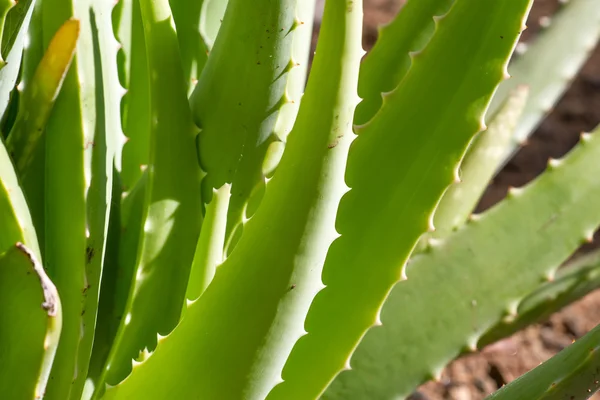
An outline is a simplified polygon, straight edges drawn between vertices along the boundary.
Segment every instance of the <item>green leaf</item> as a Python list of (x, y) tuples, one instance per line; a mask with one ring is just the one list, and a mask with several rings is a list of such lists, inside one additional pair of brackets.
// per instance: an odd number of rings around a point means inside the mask
[(166, 335), (178, 324), (183, 305), (187, 283), (201, 224), (200, 175), (194, 143), (195, 129), (188, 104), (176, 34), (167, 0), (141, 0), (140, 5), (144, 27), (150, 79), (150, 98), (152, 122), (150, 136), (150, 151), (145, 204), (143, 208), (143, 233), (140, 238), (136, 262), (135, 278), (130, 289), (128, 302), (104, 374), (97, 388), (102, 389), (104, 379), (111, 384), (116, 384), (130, 373), (131, 363), (144, 348), (153, 349), (156, 345), (157, 333)]
[[(6, 18), (9, 12), (16, 4), (14, 0), (1, 0), (0, 3), (0, 44), (3, 40), (5, 23), (6, 22)], [(0, 53), (0, 68), (4, 67), (7, 64), (4, 60), (3, 54)]]
[(21, 243), (17, 244), (0, 256), (0, 302), (4, 308), (0, 316), (0, 390), (7, 399), (38, 399), (43, 397), (48, 377), (57, 346), (61, 328), (61, 305), (57, 291), (34, 254)]
[(231, 183), (231, 196), (227, 220), (226, 245), (229, 253), (242, 233), (244, 220), (252, 216), (248, 204), (255, 193), (264, 193), (265, 177), (271, 175), (281, 156), (283, 144), (295, 120), (305, 81), (306, 67), (312, 31), (310, 24), (299, 22), (310, 20), (314, 12), (314, 0), (262, 0), (258, 2), (250, 2), (243, 0), (231, 0), (225, 19), (202, 75), (191, 98), (195, 121), (201, 129), (198, 139), (199, 158), (201, 167), (206, 174), (202, 183), (203, 201), (210, 204), (213, 189), (219, 189), (226, 183)]
[(215, 42), (225, 14), (229, 0), (203, 0), (201, 11), (199, 15), (200, 17), (199, 31), (208, 51), (211, 50)]
[(223, 11), (220, 15), (221, 19), (227, 4), (227, 0), (199, 0), (192, 2), (185, 0), (169, 0), (170, 5), (177, 30), (177, 34), (181, 55), (182, 64), (184, 71), (184, 78), (189, 88), (188, 92), (191, 93), (201, 74), (208, 57), (208, 49), (201, 34), (201, 13), (208, 3), (218, 3), (223, 5)]
[(78, 20), (68, 20), (55, 34), (38, 66), (32, 80), (21, 90), (21, 101), (19, 113), (7, 141), (7, 148), (13, 159), (20, 177), (26, 180), (26, 176), (31, 170), (31, 165), (49, 116), (72, 60), (79, 35), (80, 25)]
[(131, 29), (131, 38), (125, 42), (125, 58), (130, 61), (126, 62), (128, 81), (127, 92), (123, 98), (123, 129), (128, 141), (123, 146), (121, 175), (125, 191), (131, 191), (142, 175), (142, 168), (148, 166), (150, 154), (150, 125), (152, 116), (150, 112), (150, 75), (148, 71), (148, 60), (144, 35), (144, 29), (139, 1), (125, 0), (127, 7), (131, 7), (130, 13), (126, 14), (130, 19)]
[(598, 379), (598, 371), (600, 367), (600, 325), (570, 346), (539, 366), (505, 386), (490, 396), (486, 397), (486, 400), (581, 400), (590, 398), (600, 387)]
[(17, 175), (3, 141), (0, 138), (0, 220), (2, 223), (0, 227), (0, 254), (6, 251), (17, 242), (22, 242), (31, 249), (37, 258), (40, 258), (40, 252), (36, 235), (36, 231), (31, 218), (24, 195), (20, 186)]
[(477, 344), (480, 349), (492, 343), (507, 337), (531, 324), (542, 321), (562, 308), (580, 299), (589, 293), (600, 288), (600, 251), (595, 251), (590, 254), (580, 257), (558, 270), (557, 275), (551, 281), (543, 283), (521, 301), (518, 306), (516, 315), (512, 315), (499, 322), (481, 337)]
[(85, 175), (91, 178), (87, 189), (86, 208), (87, 243), (85, 250), (85, 283), (82, 316), (83, 329), (77, 359), (77, 369), (76, 378), (71, 390), (71, 399), (80, 400), (88, 372), (95, 334), (101, 278), (103, 273), (111, 207), (113, 203), (112, 193), (113, 189), (113, 171), (117, 144), (123, 136), (121, 128), (120, 101), (123, 90), (120, 85), (117, 68), (117, 56), (118, 46), (113, 33), (111, 14), (115, 3), (111, 0), (95, 0), (90, 11), (90, 21), (92, 37), (92, 44), (95, 78), (96, 127), (92, 143), (87, 143), (92, 152), (90, 161), (85, 163)]
[(404, 4), (396, 18), (389, 24), (381, 28), (375, 45), (367, 55), (361, 66), (358, 90), (359, 96), (363, 99), (357, 108), (354, 121), (357, 124), (365, 124), (378, 112), (383, 103), (383, 95), (395, 89), (407, 73), (412, 63), (410, 53), (422, 50), (431, 38), (435, 29), (433, 17), (445, 14), (455, 0), (409, 0)]
[(600, 188), (596, 178), (600, 170), (600, 134), (598, 129), (595, 134), (584, 136), (579, 146), (564, 160), (552, 162), (545, 174), (525, 188), (512, 190), (508, 198), (481, 216), (472, 220), (446, 239), (411, 259), (407, 273), (409, 279), (395, 286), (381, 311), (382, 326), (370, 330), (361, 343), (351, 361), (352, 370), (342, 373), (333, 383), (324, 399), (383, 399), (406, 396), (419, 384), (440, 372), (446, 364), (464, 350), (475, 349), (482, 335), (504, 317), (515, 314), (520, 301), (550, 276), (579, 246), (586, 238), (590, 238), (600, 222)]
[(504, 158), (507, 149), (511, 144), (514, 130), (525, 106), (528, 93), (528, 86), (520, 86), (513, 91), (503, 106), (494, 117), (486, 130), (478, 134), (473, 140), (460, 164), (460, 182), (452, 184), (444, 194), (434, 214), (434, 225), (436, 230), (429, 236), (435, 238), (445, 237), (460, 226), (464, 224), (473, 211)]
[[(329, 245), (337, 235), (334, 228), (335, 212), (340, 198), (346, 190), (343, 180), (348, 148), (354, 137), (351, 131), (353, 112), (358, 100), (356, 89), (360, 59), (363, 53), (360, 47), (362, 6), (358, 1), (349, 9), (346, 0), (329, 0), (327, 4), (314, 66), (295, 126), (290, 135), (287, 149), (256, 213), (247, 223), (245, 232), (233, 252), (217, 270), (215, 278), (201, 297), (190, 305), (178, 327), (167, 337), (161, 340), (154, 353), (134, 370), (124, 382), (107, 390), (106, 398), (128, 399), (134, 396), (148, 399), (185, 398), (263, 399), (280, 379), (282, 368), (293, 345), (302, 334), (306, 313), (315, 294), (322, 288), (321, 269)], [(283, 27), (286, 32), (294, 25), (293, 17)]]
[(187, 290), (186, 298), (192, 300), (197, 299), (206, 289), (212, 280), (215, 274), (217, 266), (221, 264), (224, 260), (224, 246), (226, 231), (227, 214), (230, 197), (230, 184), (225, 184), (222, 188), (213, 191), (213, 199), (207, 206), (201, 232), (197, 245)]
[[(36, 153), (33, 158), (33, 162), (30, 166), (27, 173), (24, 171), (20, 174), (19, 179), (21, 183), (22, 189), (26, 196), (29, 209), (36, 230), (42, 258), (44, 254), (45, 244), (45, 134), (42, 134), (36, 149)], [(28, 46), (23, 49), (22, 70), (21, 79), (16, 91), (19, 92), (19, 102), (18, 109), (23, 109), (24, 105), (22, 103), (28, 96), (23, 96), (22, 91), (31, 83), (45, 52), (45, 48), (43, 43), (42, 20), (41, 12), (42, 8), (41, 2), (36, 2), (32, 7), (31, 21), (27, 34)], [(25, 2), (18, 2), (19, 6)]]
[[(88, 372), (83, 393), (83, 400), (91, 398), (103, 370), (119, 325), (119, 317), (123, 312), (131, 284), (135, 259), (130, 264), (131, 269), (127, 272), (119, 262), (120, 245), (122, 234), (125, 235), (125, 231), (121, 226), (121, 217), (122, 211), (121, 202), (117, 200), (122, 198), (121, 182), (118, 173), (115, 169), (113, 172), (112, 203), (109, 220), (109, 227), (107, 233), (107, 239), (98, 305), (97, 321), (95, 327), (92, 353), (90, 359)], [(142, 209), (144, 196), (142, 194), (140, 204)], [(132, 252), (137, 255), (137, 243)], [(139, 230), (137, 235), (139, 239)]]
[[(101, 73), (96, 67), (98, 48), (96, 22), (89, 1), (53, 0), (44, 0), (40, 9), (43, 41), (46, 48), (60, 27), (69, 19), (74, 18), (80, 20), (80, 33), (75, 56), (46, 125), (45, 144), (45, 265), (51, 278), (58, 288), (63, 303), (63, 323), (60, 341), (46, 393), (46, 400), (80, 398), (87, 369), (87, 360), (91, 351), (90, 336), (93, 332), (93, 325), (88, 322), (94, 318), (96, 311), (89, 303), (87, 292), (92, 288), (87, 286), (96, 283), (101, 272), (97, 267), (87, 268), (91, 253), (102, 258), (104, 243), (104, 226), (97, 225), (98, 219), (91, 221), (88, 217), (88, 206), (96, 207), (94, 218), (107, 219), (109, 210), (106, 204), (106, 193), (102, 186), (111, 177), (104, 172), (99, 173), (98, 165), (104, 164), (109, 157), (103, 135), (106, 135), (103, 106), (96, 101), (102, 86), (97, 79)], [(97, 284), (90, 293), (98, 290)], [(112, 158), (109, 165), (112, 174)], [(87, 247), (93, 241), (93, 248)]]
[(529, 97), (521, 118), (514, 132), (512, 145), (505, 150), (503, 166), (526, 139), (530, 136), (546, 114), (551, 111), (554, 105), (561, 97), (586, 60), (600, 38), (600, 9), (596, 0), (568, 0), (552, 19), (551, 25), (546, 29), (527, 47), (527, 51), (516, 59), (509, 67), (511, 78), (503, 83), (499, 88), (490, 107), (488, 115), (493, 116), (513, 90), (520, 85), (529, 85)]
[(411, 68), (398, 87), (387, 96), (379, 113), (365, 126), (358, 128), (358, 138), (350, 150), (346, 180), (351, 189), (341, 202), (335, 226), (341, 235), (331, 246), (323, 272), (323, 281), (326, 286), (315, 298), (305, 324), (308, 334), (298, 341), (283, 372), (283, 383), (276, 388), (269, 399), (300, 399), (317, 397), (341, 369), (347, 368), (350, 357), (368, 329), (378, 323), (380, 309), (390, 290), (403, 277), (403, 267), (420, 236), (426, 231), (433, 211), (444, 191), (453, 180), (459, 162), (473, 137), (482, 127), (483, 114), (497, 85), (503, 78), (507, 61), (514, 47), (531, 4), (529, 0), (502, 2), (482, 2), (478, 0), (463, 0), (456, 3), (446, 16), (436, 20), (437, 30), (426, 48), (420, 54), (414, 54)]
[[(6, 65), (0, 69), (0, 119), (2, 119), (6, 111), (8, 104), (11, 91), (13, 90), (18, 77), (27, 31), (35, 3), (35, 0), (22, 0), (12, 9), (7, 18), (7, 22), (16, 28), (12, 33), (9, 42), (12, 42), (12, 46), (8, 45), (2, 47), (2, 53), (5, 57)], [(3, 38), (7, 36), (3, 34)]]
[(127, 139), (122, 150), (122, 166), (121, 175), (125, 191), (132, 190), (142, 175), (142, 168), (148, 166), (150, 154), (151, 109), (150, 102), (150, 79), (142, 19), (139, 1), (135, 0), (123, 0), (125, 9), (130, 11), (123, 14), (122, 18), (128, 18), (122, 24), (130, 24), (131, 28), (130, 36), (126, 39), (123, 34), (120, 39), (123, 45), (125, 60), (127, 92), (123, 98), (123, 129)]

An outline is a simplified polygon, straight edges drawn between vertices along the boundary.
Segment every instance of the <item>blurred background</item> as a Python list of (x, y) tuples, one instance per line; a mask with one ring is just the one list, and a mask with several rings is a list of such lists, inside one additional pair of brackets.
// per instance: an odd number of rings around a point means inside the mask
[[(547, 320), (485, 349), (481, 352), (464, 356), (453, 363), (443, 372), (441, 381), (426, 383), (409, 400), (479, 400), (495, 390), (543, 362), (600, 323), (600, 290), (590, 294), (580, 301), (564, 309)], [(560, 158), (578, 142), (580, 133), (590, 131), (600, 123), (600, 46), (596, 46), (589, 59), (559, 103), (528, 141), (496, 177), (481, 200), (479, 211), (488, 208), (503, 198), (510, 186), (519, 187), (532, 180), (545, 169), (549, 158)], [(377, 39), (378, 26), (390, 22), (406, 0), (364, 0), (364, 25), (363, 46), (368, 51)], [(560, 0), (535, 0), (532, 12), (521, 40), (525, 42), (531, 40), (559, 7)], [(581, 248), (581, 253), (600, 246), (600, 236), (597, 231), (595, 242)], [(315, 41), (317, 36), (323, 0), (317, 0), (317, 23), (315, 27)], [(591, 398), (600, 400), (600, 393)]]

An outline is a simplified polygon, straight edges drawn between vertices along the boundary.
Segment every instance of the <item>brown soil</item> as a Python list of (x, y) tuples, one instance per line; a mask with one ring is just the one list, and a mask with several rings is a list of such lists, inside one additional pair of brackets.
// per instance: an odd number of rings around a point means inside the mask
[[(411, 400), (439, 400), (443, 399), (466, 400), (478, 400), (543, 362), (600, 323), (600, 292), (594, 292), (582, 300), (564, 309), (545, 322), (533, 326), (507, 339), (488, 347), (484, 351), (462, 357), (448, 366), (442, 375), (440, 382), (430, 382), (422, 386), (411, 396)], [(577, 143), (580, 133), (594, 128), (600, 121), (600, 46), (593, 54), (567, 93), (544, 123), (539, 127), (529, 141), (495, 179), (488, 189), (480, 205), (480, 209), (487, 208), (503, 198), (509, 186), (521, 186), (533, 179), (545, 169), (548, 158), (561, 157)], [(364, 46), (369, 49), (377, 38), (377, 26), (390, 20), (405, 0), (364, 0), (365, 14)], [(536, 0), (523, 40), (527, 40), (539, 31), (541, 17), (550, 16), (558, 7), (559, 0)], [(592, 398), (600, 400), (600, 393)], [(593, 247), (589, 244), (583, 251)]]

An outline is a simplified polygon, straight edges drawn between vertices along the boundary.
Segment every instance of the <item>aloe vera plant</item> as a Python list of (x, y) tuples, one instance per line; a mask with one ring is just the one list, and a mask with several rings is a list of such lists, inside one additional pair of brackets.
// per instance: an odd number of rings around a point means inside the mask
[[(600, 163), (600, 133), (585, 133), (578, 147), (562, 160), (552, 160), (543, 175), (480, 216), (472, 213), (488, 182), (559, 97), (600, 36), (600, 10), (593, 0), (570, 0), (526, 52), (511, 59), (533, 1), (409, 0), (363, 60), (361, 0), (326, 0), (314, 62), (308, 68), (315, 0), (118, 0), (25, 0), (0, 2), (2, 44), (0, 78), (0, 299), (7, 305), (0, 324), (0, 392), (12, 399), (402, 399), (462, 353), (499, 340), (599, 287), (597, 253), (555, 272), (600, 225)], [(597, 388), (599, 334), (596, 329), (552, 360), (493, 395), (492, 399), (584, 399)]]

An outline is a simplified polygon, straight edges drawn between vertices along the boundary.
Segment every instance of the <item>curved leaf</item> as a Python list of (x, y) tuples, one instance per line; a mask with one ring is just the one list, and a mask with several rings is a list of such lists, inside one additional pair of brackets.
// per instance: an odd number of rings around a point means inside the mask
[[(360, 57), (364, 54), (360, 48), (362, 7), (356, 0), (350, 9), (346, 0), (328, 0), (317, 55), (299, 115), (280, 165), (269, 184), (261, 205), (254, 216), (248, 221), (245, 232), (233, 252), (218, 269), (214, 279), (202, 296), (188, 308), (179, 326), (167, 337), (161, 340), (155, 352), (134, 370), (124, 382), (107, 390), (107, 398), (128, 399), (132, 397), (159, 399), (168, 397), (185, 398), (263, 399), (280, 379), (282, 368), (295, 342), (304, 332), (303, 327), (306, 313), (316, 292), (322, 288), (321, 269), (329, 245), (336, 236), (334, 226), (335, 212), (340, 198), (346, 190), (343, 179), (348, 148), (354, 136), (351, 131), (353, 111), (358, 101), (356, 90)], [(295, 23), (292, 17), (283, 27), (286, 32)], [(172, 373), (163, 374), (166, 367)]]
[(590, 238), (600, 222), (600, 188), (596, 178), (600, 172), (600, 134), (595, 133), (584, 137), (580, 145), (562, 161), (553, 161), (548, 170), (538, 179), (523, 189), (514, 189), (508, 198), (481, 216), (472, 220), (454, 233), (412, 259), (408, 267), (408, 280), (397, 284), (386, 301), (381, 314), (382, 325), (368, 332), (351, 360), (352, 370), (341, 374), (324, 397), (328, 399), (383, 399), (406, 396), (423, 381), (437, 375), (448, 362), (464, 350), (475, 349), (482, 335), (503, 317), (515, 316), (519, 302), (557, 269), (586, 238)]
[(200, 175), (194, 143), (195, 128), (190, 113), (176, 35), (167, 0), (141, 0), (140, 5), (144, 28), (150, 80), (150, 97), (152, 124), (150, 134), (150, 149), (145, 204), (142, 211), (143, 231), (139, 239), (136, 259), (135, 278), (131, 286), (125, 312), (107, 362), (105, 372), (99, 382), (96, 395), (102, 390), (104, 380), (111, 384), (117, 383), (129, 374), (132, 360), (138, 358), (139, 353), (146, 348), (151, 349), (156, 346), (157, 333), (168, 334), (179, 322), (192, 260), (201, 225)]
[(543, 118), (560, 98), (585, 61), (600, 38), (600, 9), (596, 0), (568, 0), (552, 19), (551, 25), (529, 44), (525, 53), (517, 58), (508, 68), (511, 78), (500, 86), (490, 107), (490, 117), (495, 114), (512, 90), (521, 85), (527, 85), (529, 89), (528, 101), (514, 133), (511, 146), (506, 149), (503, 156), (504, 160), (500, 167), (511, 157), (518, 148), (533, 132)]
[(21, 243), (18, 243), (0, 257), (0, 303), (4, 308), (0, 316), (0, 390), (5, 398), (29, 400), (39, 399), (43, 397), (51, 365), (57, 348), (61, 327), (61, 304), (56, 288), (47, 276), (43, 268), (33, 253)]
[(482, 129), (482, 117), (496, 87), (504, 77), (506, 64), (514, 47), (531, 4), (531, 0), (519, 0), (507, 2), (482, 2), (478, 0), (462, 0), (455, 3), (447, 15), (436, 20), (437, 30), (426, 48), (414, 56), (411, 68), (396, 90), (387, 96), (379, 113), (365, 126), (358, 128), (358, 137), (350, 150), (346, 180), (351, 189), (342, 199), (335, 224), (341, 236), (331, 246), (323, 272), (323, 281), (326, 286), (316, 297), (308, 314), (305, 326), (308, 333), (298, 341), (283, 372), (283, 383), (274, 390), (270, 399), (300, 399), (317, 397), (342, 368), (347, 370), (350, 357), (369, 328), (378, 323), (380, 309), (393, 285), (403, 277), (403, 266), (419, 238), (427, 229), (431, 215), (441, 196), (453, 179), (460, 160), (473, 136)]

